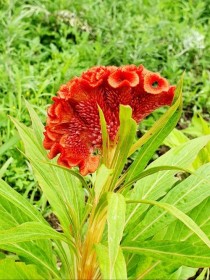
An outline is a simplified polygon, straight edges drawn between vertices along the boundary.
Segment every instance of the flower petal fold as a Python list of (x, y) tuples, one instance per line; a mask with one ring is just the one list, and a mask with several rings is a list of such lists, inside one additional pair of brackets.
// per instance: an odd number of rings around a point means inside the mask
[(138, 75), (134, 71), (130, 71), (122, 69), (119, 68), (119, 69), (114, 72), (109, 76), (108, 81), (109, 85), (114, 88), (119, 88), (125, 86), (135, 87), (139, 83), (139, 79)]
[(144, 77), (144, 87), (145, 91), (151, 94), (159, 94), (162, 92), (167, 92), (169, 89), (169, 84), (167, 80), (162, 77), (157, 73), (147, 72), (145, 76)]

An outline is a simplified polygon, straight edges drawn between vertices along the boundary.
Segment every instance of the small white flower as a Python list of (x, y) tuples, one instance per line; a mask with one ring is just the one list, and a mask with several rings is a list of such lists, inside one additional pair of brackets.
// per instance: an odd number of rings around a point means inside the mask
[(184, 48), (187, 49), (203, 49), (205, 48), (204, 39), (205, 38), (204, 35), (199, 32), (195, 30), (191, 30), (186, 36), (183, 41)]

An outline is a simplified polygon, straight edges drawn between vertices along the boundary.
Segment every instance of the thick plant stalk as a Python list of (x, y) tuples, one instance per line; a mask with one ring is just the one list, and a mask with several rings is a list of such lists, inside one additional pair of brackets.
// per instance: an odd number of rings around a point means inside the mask
[(94, 246), (101, 241), (104, 230), (106, 219), (107, 209), (105, 208), (99, 215), (95, 215), (95, 207), (94, 207), (90, 215), (89, 221), (89, 225), (87, 231), (84, 242), (82, 243), (81, 250), (81, 255), (78, 267), (78, 279), (101, 279), (99, 271), (99, 268), (97, 260), (96, 252)]

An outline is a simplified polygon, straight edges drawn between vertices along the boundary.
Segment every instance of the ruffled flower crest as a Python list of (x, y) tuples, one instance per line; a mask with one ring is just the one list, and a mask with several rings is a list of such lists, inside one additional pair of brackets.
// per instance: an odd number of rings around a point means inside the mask
[(99, 164), (101, 156), (102, 140), (98, 105), (102, 110), (106, 120), (109, 137), (111, 143), (116, 142), (116, 137), (119, 127), (119, 108), (120, 104), (132, 106), (132, 118), (138, 123), (149, 114), (156, 109), (162, 106), (171, 105), (173, 99), (175, 87), (169, 85), (168, 81), (160, 76), (158, 73), (153, 73), (142, 66), (128, 65), (123, 67), (107, 66), (96, 66), (91, 68), (82, 74), (81, 77), (76, 77), (60, 87), (56, 97), (52, 97), (54, 102), (48, 109), (48, 116), (44, 134), (45, 136), (43, 145), (49, 152), (48, 157), (53, 158), (59, 154), (58, 160), (58, 164), (71, 168), (78, 166), (81, 174), (84, 175), (95, 172)]

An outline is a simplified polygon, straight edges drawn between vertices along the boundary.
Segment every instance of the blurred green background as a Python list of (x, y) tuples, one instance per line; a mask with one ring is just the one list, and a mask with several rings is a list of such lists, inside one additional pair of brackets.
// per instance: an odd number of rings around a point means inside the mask
[[(118, 0), (79, 0), (75, 1), (59, 0), (52, 1), (48, 0), (0, 0), (0, 148), (0, 177), (4, 178), (9, 184), (26, 196), (30, 196), (32, 202), (37, 200), (39, 208), (41, 204), (37, 185), (34, 180), (28, 162), (18, 150), (24, 151), (22, 145), (19, 141), (15, 129), (7, 115), (14, 116), (26, 124), (30, 123), (24, 103), (26, 98), (34, 107), (44, 122), (46, 114), (45, 110), (61, 84), (90, 67), (94, 65), (105, 65), (142, 64), (151, 71), (159, 72), (168, 79), (172, 84), (176, 84), (184, 70), (185, 71), (184, 88), (184, 111), (178, 127), (183, 129), (189, 125), (194, 111), (201, 113), (204, 119), (209, 120), (210, 98), (210, 0), (180, 0), (175, 1), (163, 0), (134, 0), (128, 1)], [(147, 129), (162, 110), (147, 119), (142, 129)]]

